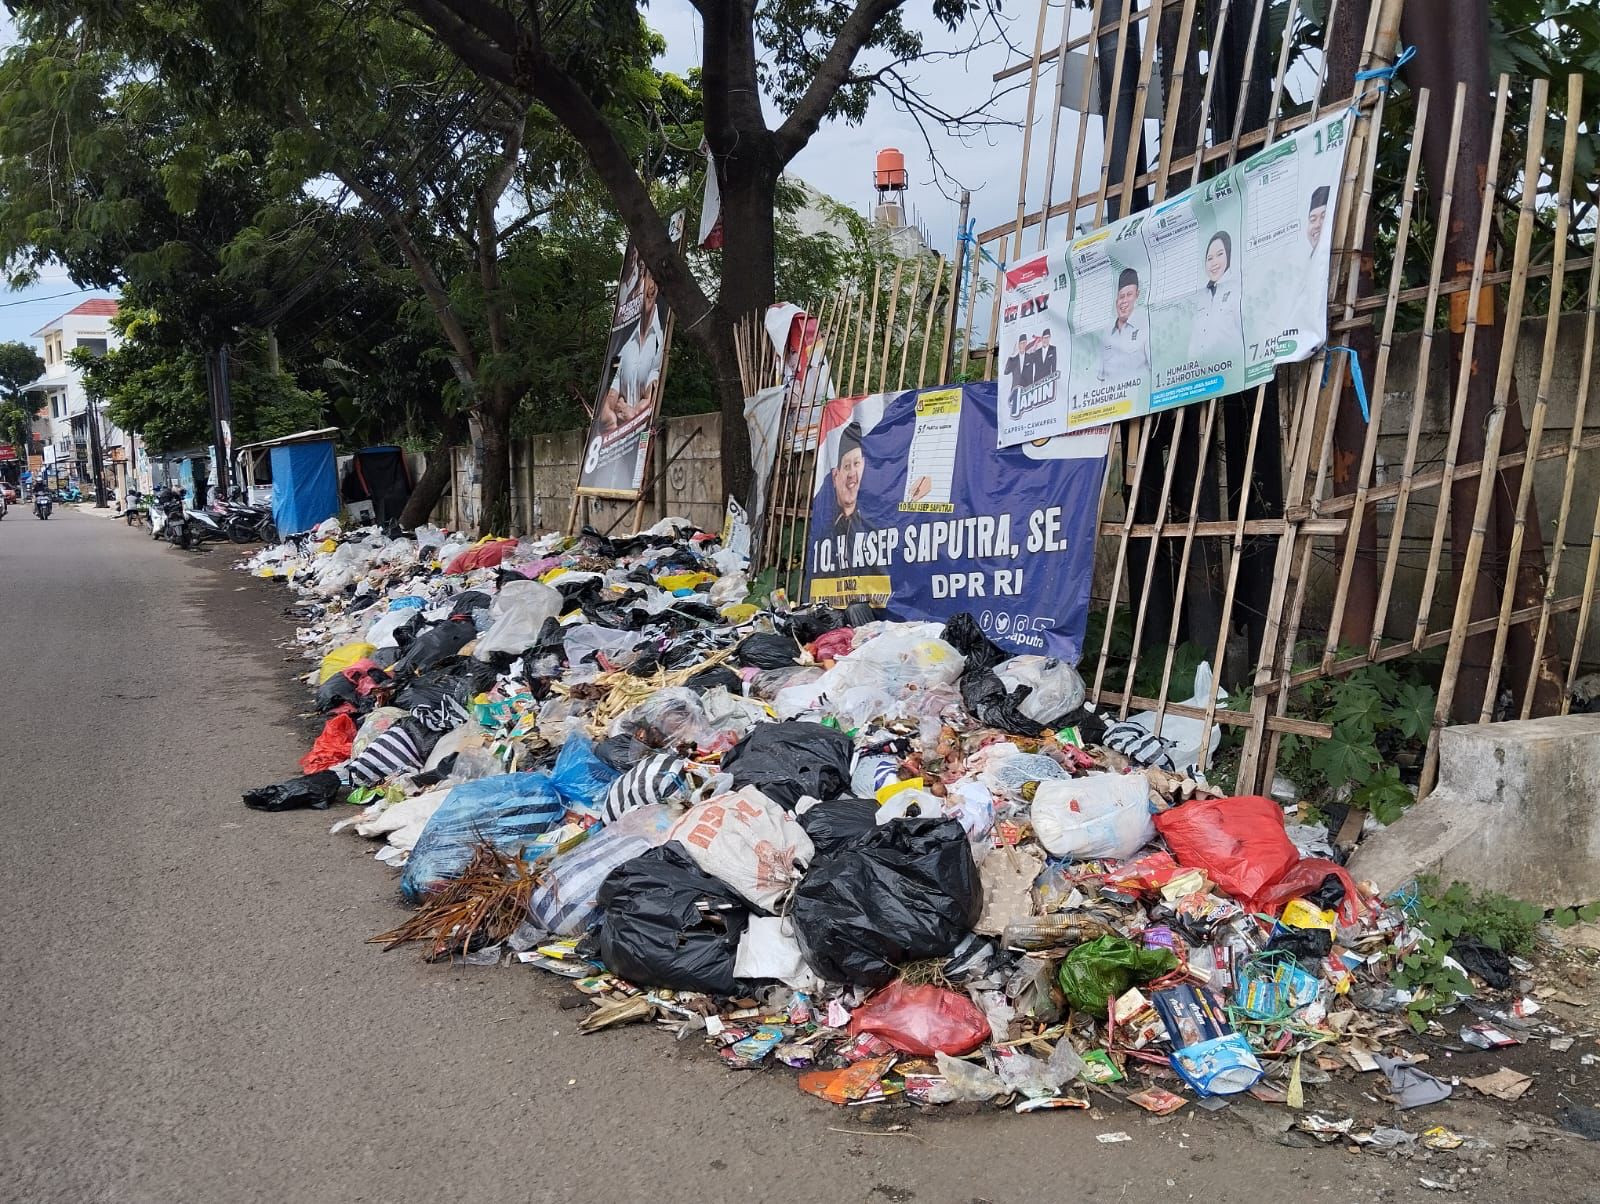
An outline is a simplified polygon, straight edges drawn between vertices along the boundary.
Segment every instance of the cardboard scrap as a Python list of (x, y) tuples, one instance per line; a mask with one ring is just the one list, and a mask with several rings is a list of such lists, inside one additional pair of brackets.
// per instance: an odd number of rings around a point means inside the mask
[(1518, 1100), (1530, 1089), (1534, 1082), (1533, 1077), (1502, 1066), (1498, 1071), (1490, 1075), (1464, 1079), (1463, 1081), (1480, 1093), (1508, 1102)]

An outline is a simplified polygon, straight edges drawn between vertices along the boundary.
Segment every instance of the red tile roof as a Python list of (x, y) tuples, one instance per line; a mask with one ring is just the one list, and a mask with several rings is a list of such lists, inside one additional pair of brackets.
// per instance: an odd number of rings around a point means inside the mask
[(118, 311), (118, 301), (114, 299), (96, 298), (84, 302), (68, 312), (74, 314), (111, 317), (116, 315)]

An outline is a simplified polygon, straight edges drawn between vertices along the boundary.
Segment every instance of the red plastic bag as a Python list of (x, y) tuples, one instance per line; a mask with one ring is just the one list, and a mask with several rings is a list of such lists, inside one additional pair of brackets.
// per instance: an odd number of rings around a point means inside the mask
[(444, 570), (448, 574), (464, 573), (476, 569), (498, 566), (517, 546), (517, 541), (506, 539), (477, 544), (459, 553), (449, 561)]
[(1292, 899), (1316, 892), (1328, 875), (1335, 875), (1344, 887), (1345, 895), (1338, 907), (1338, 914), (1345, 924), (1356, 924), (1368, 903), (1347, 871), (1335, 862), (1320, 858), (1307, 858), (1300, 861), (1283, 877), (1269, 887), (1259, 898), (1259, 909), (1276, 914)]
[(1195, 799), (1154, 816), (1155, 825), (1182, 866), (1204, 870), (1213, 883), (1246, 907), (1255, 910), (1263, 893), (1290, 872), (1300, 860), (1300, 854), (1285, 832), (1281, 809), (1273, 800), (1258, 795), (1217, 799)]
[(328, 769), (348, 759), (357, 733), (357, 725), (348, 713), (338, 713), (329, 718), (312, 747), (299, 763), (303, 773), (308, 775)]
[(896, 980), (868, 999), (852, 1016), (849, 1029), (852, 1035), (875, 1033), (899, 1051), (926, 1057), (938, 1052), (954, 1055), (968, 1054), (990, 1038), (991, 1031), (984, 1013), (966, 996), (930, 985), (908, 985), (902, 980)]

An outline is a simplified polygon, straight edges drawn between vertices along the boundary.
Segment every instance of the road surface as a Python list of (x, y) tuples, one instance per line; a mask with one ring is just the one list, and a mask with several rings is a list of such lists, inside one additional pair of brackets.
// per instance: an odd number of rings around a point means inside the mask
[[(353, 836), (329, 837), (330, 813), (256, 814), (239, 804), (243, 788), (289, 776), (315, 730), (294, 675), (306, 666), (278, 645), (293, 633), (281, 588), (228, 571), (232, 548), (184, 554), (105, 518), (63, 507), (45, 524), (19, 505), (0, 526), (0, 613), (4, 613), (3, 832), (0, 836), (0, 976), (8, 1012), (0, 1033), (0, 1199), (90, 1204), (94, 1202), (643, 1201), (959, 1202), (1412, 1199), (1421, 1175), (1448, 1176), (1467, 1164), (1410, 1162), (1276, 1144), (1270, 1129), (1286, 1113), (1247, 1101), (1212, 1116), (1190, 1109), (1160, 1122), (1124, 1105), (1023, 1116), (970, 1109), (873, 1118), (801, 1096), (790, 1072), (732, 1074), (702, 1045), (643, 1027), (580, 1038), (563, 984), (532, 971), (426, 966), (409, 950), (385, 954), (363, 941), (401, 918), (393, 875)], [(1471, 1200), (1548, 1200), (1555, 1168), (1593, 1185), (1595, 1146), (1545, 1135), (1531, 1152), (1505, 1151), (1489, 1114), (1452, 1101), (1425, 1119), (1496, 1137), (1496, 1151), (1479, 1160)], [(1363, 1103), (1363, 1116), (1393, 1124), (1389, 1110)], [(1097, 1144), (1096, 1134), (1125, 1130), (1131, 1142)]]

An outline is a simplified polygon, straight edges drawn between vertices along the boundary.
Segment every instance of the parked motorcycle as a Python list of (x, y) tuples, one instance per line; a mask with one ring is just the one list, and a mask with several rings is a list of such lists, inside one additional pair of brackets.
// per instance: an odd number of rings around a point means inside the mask
[(49, 489), (35, 490), (34, 499), (34, 512), (36, 517), (42, 520), (48, 520), (53, 510), (54, 499)]
[(270, 507), (250, 504), (243, 501), (242, 491), (236, 491), (233, 498), (218, 508), (220, 519), (230, 539), (236, 543), (262, 542), (278, 543), (278, 533), (272, 518)]
[(197, 546), (209, 542), (232, 542), (228, 529), (224, 524), (223, 516), (208, 509), (186, 509), (182, 512), (189, 536), (189, 546)]
[(71, 503), (80, 503), (83, 499), (83, 494), (77, 485), (73, 484), (64, 487), (59, 490), (60, 496), (60, 500)]
[(181, 487), (175, 485), (163, 490), (158, 490), (150, 507), (149, 514), (152, 539), (164, 539), (182, 548), (190, 547), (190, 532), (186, 517), (185, 496)]

